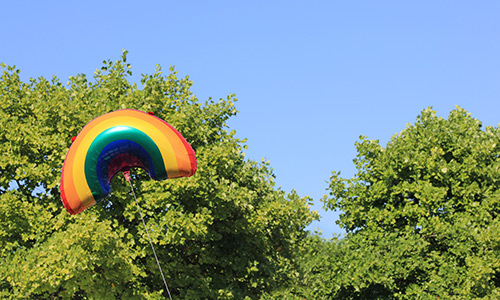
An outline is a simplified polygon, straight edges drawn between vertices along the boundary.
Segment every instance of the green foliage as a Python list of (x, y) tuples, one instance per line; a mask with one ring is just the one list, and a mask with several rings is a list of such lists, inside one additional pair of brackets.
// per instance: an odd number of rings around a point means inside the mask
[(309, 198), (301, 198), (293, 192), (287, 195), (274, 185), (272, 172), (267, 162), (258, 163), (245, 159), (242, 151), (245, 141), (237, 139), (234, 132), (227, 130), (226, 121), (236, 114), (234, 95), (215, 101), (200, 103), (190, 90), (192, 83), (188, 78), (178, 78), (173, 68), (165, 76), (159, 65), (153, 75), (142, 75), (142, 89), (127, 80), (132, 71), (124, 53), (120, 61), (105, 61), (90, 82), (84, 74), (71, 77), (66, 86), (55, 77), (50, 80), (40, 78), (22, 82), (18, 68), (3, 65), (0, 80), (0, 217), (0, 299), (161, 299), (167, 297), (163, 284), (128, 186), (122, 177), (117, 176), (112, 183), (112, 196), (77, 216), (70, 216), (59, 201), (60, 170), (71, 140), (87, 122), (100, 115), (117, 109), (130, 108), (153, 112), (179, 130), (197, 152), (198, 172), (190, 178), (153, 182), (141, 170), (134, 171), (133, 184), (170, 288), (175, 299), (254, 299), (291, 279), (296, 245), (307, 235), (303, 228), (319, 216), (308, 209)]
[[(342, 253), (342, 262), (336, 275), (325, 274), (322, 280), (334, 282), (330, 291), (337, 299), (498, 299), (500, 295), (500, 189), (500, 132), (498, 128), (486, 127), (483, 131), (481, 123), (461, 108), (457, 108), (450, 113), (448, 120), (435, 116), (435, 112), (429, 109), (423, 111), (415, 123), (393, 137), (386, 147), (382, 148), (377, 141), (369, 140), (364, 137), (356, 145), (359, 154), (354, 161), (358, 171), (354, 178), (342, 179), (339, 172), (334, 172), (331, 178), (329, 199), (325, 199), (326, 208), (341, 210), (339, 225), (346, 229), (348, 235), (333, 247)], [(340, 256), (330, 256), (328, 264), (333, 264)]]
[(338, 292), (341, 283), (338, 280), (338, 276), (342, 269), (345, 262), (342, 258), (346, 255), (345, 248), (340, 245), (344, 240), (334, 237), (333, 239), (325, 240), (319, 235), (310, 235), (306, 238), (299, 241), (296, 246), (296, 255), (294, 259), (294, 268), (291, 270), (292, 276), (290, 276), (288, 284), (275, 289), (270, 292), (263, 295), (262, 300), (295, 300), (314, 299), (321, 300), (334, 299), (335, 296), (339, 296)]

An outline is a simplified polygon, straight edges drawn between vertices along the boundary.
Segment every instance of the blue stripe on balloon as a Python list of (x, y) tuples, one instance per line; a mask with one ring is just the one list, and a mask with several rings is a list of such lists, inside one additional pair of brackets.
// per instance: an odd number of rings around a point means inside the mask
[(153, 179), (156, 174), (154, 167), (154, 165), (150, 156), (146, 150), (139, 144), (133, 141), (123, 139), (121, 140), (117, 140), (110, 143), (102, 150), (98, 158), (96, 168), (97, 176), (100, 185), (106, 194), (110, 194), (110, 182), (112, 178), (108, 178), (109, 165), (115, 157), (121, 154), (129, 154), (138, 158), (143, 164), (145, 169)]

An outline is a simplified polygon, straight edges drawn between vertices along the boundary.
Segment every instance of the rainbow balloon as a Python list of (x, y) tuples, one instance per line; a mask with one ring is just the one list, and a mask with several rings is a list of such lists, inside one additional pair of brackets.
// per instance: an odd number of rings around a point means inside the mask
[(101, 116), (88, 123), (77, 136), (70, 148), (63, 165), (60, 188), (62, 201), (67, 211), (72, 214), (78, 214), (110, 194), (110, 183), (112, 178), (121, 171), (126, 171), (134, 167), (142, 168), (155, 180), (163, 180), (168, 178), (189, 177), (195, 173), (197, 165), (194, 151), (180, 133), (163, 120), (152, 115), (138, 110), (125, 109), (112, 112)]

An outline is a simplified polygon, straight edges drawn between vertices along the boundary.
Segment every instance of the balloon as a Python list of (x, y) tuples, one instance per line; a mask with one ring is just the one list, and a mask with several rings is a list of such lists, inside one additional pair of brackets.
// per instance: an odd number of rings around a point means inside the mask
[(86, 125), (74, 140), (68, 152), (63, 165), (60, 188), (62, 201), (67, 211), (72, 214), (78, 214), (110, 194), (110, 183), (112, 178), (121, 171), (127, 171), (131, 168), (138, 167), (143, 169), (155, 180), (164, 180), (168, 178), (189, 177), (195, 173), (197, 165), (194, 151), (180, 133), (163, 120), (154, 116), (150, 113), (129, 109), (124, 109), (105, 114), (93, 120)]

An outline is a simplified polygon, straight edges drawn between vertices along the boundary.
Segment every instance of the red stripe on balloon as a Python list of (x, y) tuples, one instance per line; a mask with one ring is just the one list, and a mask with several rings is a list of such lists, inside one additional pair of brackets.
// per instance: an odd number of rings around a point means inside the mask
[[(64, 186), (64, 175), (62, 175), (61, 178), (60, 190), (61, 192), (61, 198), (64, 206), (69, 213), (73, 215), (76, 214), (71, 208), (67, 200), (66, 191), (65, 193)], [(62, 174), (64, 174), (66, 161), (64, 161), (62, 170)]]

